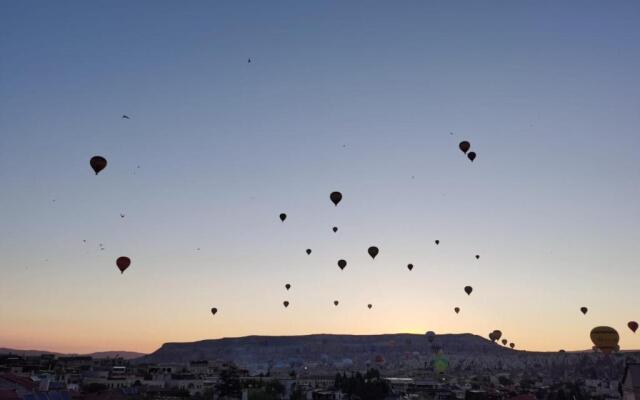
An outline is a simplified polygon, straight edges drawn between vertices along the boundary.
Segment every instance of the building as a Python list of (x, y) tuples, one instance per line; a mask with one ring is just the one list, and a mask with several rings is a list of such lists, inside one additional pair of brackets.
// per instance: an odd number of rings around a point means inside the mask
[(621, 385), (622, 397), (623, 400), (640, 400), (640, 363), (635, 363), (633, 364), (629, 364), (626, 366)]

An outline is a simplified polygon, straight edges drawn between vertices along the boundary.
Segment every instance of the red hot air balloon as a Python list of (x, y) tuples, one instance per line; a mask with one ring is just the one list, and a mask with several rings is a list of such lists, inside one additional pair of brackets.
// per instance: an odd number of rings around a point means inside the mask
[(469, 152), (467, 155), (468, 159), (472, 162), (476, 159), (476, 153), (474, 152)]
[(454, 310), (457, 315), (460, 311), (460, 308), (459, 307), (455, 307)]
[(121, 272), (122, 273), (130, 266), (131, 262), (131, 260), (127, 257), (126, 257), (122, 256), (124, 257), (120, 257), (116, 260), (116, 264), (118, 268)]
[(338, 265), (341, 270), (342, 270), (346, 267), (347, 263), (345, 260), (342, 259), (338, 261)]
[(467, 295), (470, 295), (472, 293), (473, 289), (471, 286), (465, 286), (464, 290)]
[(629, 321), (627, 325), (632, 332), (635, 333), (639, 327), (638, 322), (634, 321)]
[(102, 171), (107, 165), (107, 161), (104, 157), (100, 156), (95, 156), (90, 159), (90, 165), (94, 171), (97, 176), (100, 171)]
[(218, 309), (214, 307), (215, 308), (211, 308), (211, 313), (212, 315), (216, 315), (216, 314), (218, 311)]
[(372, 258), (373, 260), (378, 255), (379, 251), (379, 250), (376, 246), (372, 246), (368, 248), (368, 253)]
[(336, 207), (338, 204), (342, 199), (342, 194), (339, 192), (335, 191), (330, 194), (330, 199), (334, 204)]
[(467, 141), (463, 141), (459, 143), (459, 148), (462, 152), (466, 154), (470, 148), (470, 143)]
[(408, 264), (407, 267), (410, 272), (413, 268), (414, 267), (413, 264)]

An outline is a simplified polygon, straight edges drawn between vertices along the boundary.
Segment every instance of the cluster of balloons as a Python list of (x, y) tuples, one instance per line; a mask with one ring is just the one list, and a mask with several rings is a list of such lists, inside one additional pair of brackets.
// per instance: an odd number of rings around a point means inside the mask
[(472, 151), (470, 153), (469, 150), (471, 146), (470, 142), (466, 141), (463, 141), (459, 143), (459, 149), (465, 154), (466, 154), (468, 159), (472, 162), (474, 161), (476, 157), (476, 153)]

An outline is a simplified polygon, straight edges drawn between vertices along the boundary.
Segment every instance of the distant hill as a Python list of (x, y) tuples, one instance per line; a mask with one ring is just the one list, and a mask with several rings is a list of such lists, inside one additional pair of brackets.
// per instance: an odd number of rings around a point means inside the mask
[(160, 363), (165, 362), (185, 362), (202, 359), (233, 361), (242, 365), (254, 363), (267, 363), (279, 361), (314, 360), (327, 359), (341, 360), (347, 358), (357, 362), (365, 363), (380, 355), (387, 360), (401, 359), (409, 354), (417, 354), (429, 355), (440, 347), (449, 355), (470, 353), (490, 355), (522, 353), (498, 345), (476, 335), (468, 334), (439, 334), (431, 344), (425, 335), (415, 334), (347, 335), (315, 334), (303, 336), (253, 336), (200, 341), (188, 343), (166, 343), (154, 352), (135, 361), (138, 362)]
[[(145, 356), (145, 354), (136, 352), (126, 351), (106, 351), (102, 352), (98, 352), (87, 354), (81, 354), (84, 356), (88, 356), (99, 359), (119, 357), (128, 360), (139, 358)], [(55, 355), (56, 356), (73, 356), (79, 354), (66, 354), (40, 350), (27, 350), (3, 348), (0, 348), (0, 354), (13, 354), (23, 356)]]

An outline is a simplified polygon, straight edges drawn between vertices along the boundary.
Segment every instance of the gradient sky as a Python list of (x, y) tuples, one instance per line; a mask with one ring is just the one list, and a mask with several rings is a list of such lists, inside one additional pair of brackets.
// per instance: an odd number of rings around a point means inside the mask
[[(627, 320), (640, 320), (638, 225), (640, 218), (640, 4), (636, 1), (512, 2), (242, 1), (71, 1), (59, 2), (6, 0), (0, 6), (0, 346), (82, 352), (106, 349), (152, 351), (164, 342), (260, 334), (440, 332), (472, 332), (483, 336), (498, 328), (522, 350), (590, 349), (589, 330), (602, 323), (620, 331), (622, 349), (640, 348), (640, 335), (626, 329)], [(96, 153), (108, 157), (109, 167), (96, 177), (87, 162)], [(471, 164), (456, 147), (466, 138), (479, 157)], [(132, 258), (132, 267), (121, 276), (114, 263), (121, 254)], [(345, 197), (336, 209), (327, 196), (338, 189)], [(380, 246), (380, 255), (372, 262), (365, 251), (370, 244)], [(342, 257), (350, 263), (343, 272), (335, 264)], [(470, 297), (462, 291), (467, 283), (476, 289)], [(289, 213), (285, 224), (278, 221), (279, 212)], [(586, 317), (578, 311), (583, 304), (591, 309)], [(215, 319), (208, 312), (213, 306), (220, 308)]]

